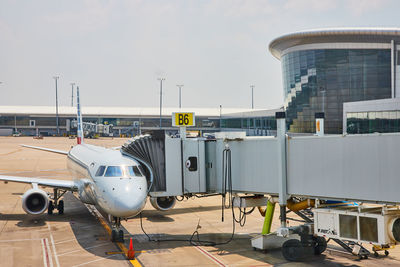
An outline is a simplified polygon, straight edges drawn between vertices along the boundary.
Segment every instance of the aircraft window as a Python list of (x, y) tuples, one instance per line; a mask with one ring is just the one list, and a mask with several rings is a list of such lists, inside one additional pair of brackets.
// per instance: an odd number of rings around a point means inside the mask
[(105, 177), (122, 177), (123, 175), (123, 174), (122, 170), (120, 166), (108, 166), (105, 174)]
[(142, 174), (137, 166), (129, 166), (127, 167), (129, 175), (129, 176), (133, 177), (137, 176), (135, 177), (140, 177), (144, 175)]
[(97, 171), (96, 174), (96, 176), (103, 176), (104, 172), (106, 167), (104, 166), (100, 166)]

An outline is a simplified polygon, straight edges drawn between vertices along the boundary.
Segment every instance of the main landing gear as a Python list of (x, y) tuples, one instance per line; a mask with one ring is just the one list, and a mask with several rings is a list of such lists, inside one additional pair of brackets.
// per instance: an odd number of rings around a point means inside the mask
[(59, 199), (67, 192), (64, 190), (54, 189), (53, 197), (48, 197), (52, 200), (49, 201), (48, 212), (48, 214), (51, 215), (53, 214), (54, 209), (56, 209), (58, 210), (58, 214), (60, 215), (64, 214), (64, 201)]
[(121, 218), (117, 217), (112, 217), (111, 223), (112, 223), (111, 241), (114, 242), (124, 242), (124, 234), (123, 230), (120, 229), (121, 225)]

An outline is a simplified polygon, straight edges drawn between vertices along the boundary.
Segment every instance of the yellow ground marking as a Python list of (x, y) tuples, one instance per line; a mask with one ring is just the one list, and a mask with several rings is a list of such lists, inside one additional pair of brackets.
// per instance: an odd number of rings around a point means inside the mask
[(125, 253), (121, 251), (112, 251), (110, 252), (105, 252), (106, 255), (123, 254)]
[[(102, 216), (99, 216), (92, 208), (92, 211), (99, 220), (104, 229), (106, 230), (109, 235), (111, 235), (112, 230), (111, 229)], [(122, 242), (116, 242), (117, 246), (120, 248), (122, 253), (126, 255), (127, 255), (128, 251), (128, 250)], [(142, 266), (139, 261), (136, 258), (132, 260), (129, 260), (131, 264), (135, 267), (142, 267)], [(143, 251), (135, 251), (135, 253), (139, 253)]]

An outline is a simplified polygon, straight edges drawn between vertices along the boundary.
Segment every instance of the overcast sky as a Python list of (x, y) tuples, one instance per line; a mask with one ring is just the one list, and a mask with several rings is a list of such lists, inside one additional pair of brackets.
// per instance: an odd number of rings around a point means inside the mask
[(183, 107), (217, 107), (221, 104), (225, 107), (249, 108), (251, 104), (251, 84), (255, 84), (255, 108), (274, 108), (282, 105), (283, 95), (280, 62), (269, 53), (268, 46), (271, 40), (284, 34), (307, 29), (341, 26), (400, 26), (398, 16), (400, 1), (390, 0), (246, 0), (209, 0), (153, 1), (149, 0), (103, 1), (90, 0), (28, 1), (0, 0), (0, 105), (55, 105), (55, 88), (53, 76), (59, 75), (59, 105), (71, 105), (71, 81), (80, 85), (82, 104), (89, 106), (112, 106), (157, 107), (159, 103), (159, 77), (165, 77), (163, 98), (165, 106), (173, 107), (178, 105), (178, 93), (177, 84), (183, 84)]

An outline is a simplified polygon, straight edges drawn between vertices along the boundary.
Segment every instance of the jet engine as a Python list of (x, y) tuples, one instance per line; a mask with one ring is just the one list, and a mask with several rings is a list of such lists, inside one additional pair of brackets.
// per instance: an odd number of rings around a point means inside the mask
[(162, 211), (166, 211), (173, 208), (175, 205), (176, 201), (175, 197), (171, 196), (169, 197), (150, 197), (150, 202), (153, 207), (158, 210)]
[(46, 192), (40, 189), (36, 188), (32, 188), (25, 192), (22, 197), (22, 207), (26, 213), (33, 215), (39, 215), (45, 212), (47, 209), (49, 205), (49, 201), (48, 196)]

